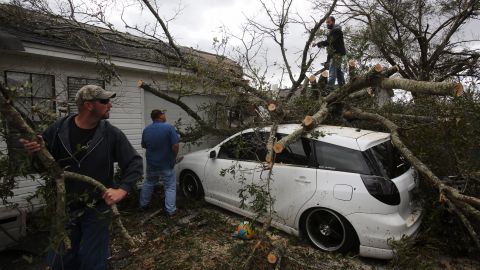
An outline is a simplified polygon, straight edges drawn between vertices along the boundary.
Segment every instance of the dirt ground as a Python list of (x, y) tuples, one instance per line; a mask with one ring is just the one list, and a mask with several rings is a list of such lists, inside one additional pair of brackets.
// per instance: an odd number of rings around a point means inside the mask
[[(137, 248), (128, 250), (122, 239), (114, 228), (112, 238), (112, 255), (109, 261), (109, 269), (241, 269), (252, 249), (255, 240), (247, 241), (235, 238), (232, 234), (239, 223), (246, 219), (232, 213), (202, 202), (188, 202), (181, 197), (177, 198), (179, 211), (175, 217), (166, 217), (161, 210), (161, 195), (157, 194), (154, 199), (156, 203), (149, 211), (140, 211), (136, 207), (135, 198), (121, 206), (122, 217), (127, 228), (138, 244)], [(389, 261), (361, 258), (354, 254), (330, 254), (319, 251), (303, 240), (276, 230), (270, 230), (269, 235), (274, 239), (286, 242), (287, 247), (281, 259), (277, 269), (404, 269), (393, 265)], [(46, 269), (44, 258), (46, 249), (48, 245), (48, 233), (37, 226), (31, 226), (30, 233), (15, 246), (0, 253), (0, 270), (13, 269), (17, 270)], [(418, 269), (480, 269), (480, 262), (444, 256), (429, 259), (429, 263), (412, 267)], [(262, 245), (258, 249), (251, 265), (250, 269), (274, 269), (277, 265), (267, 263), (267, 255), (271, 250), (271, 246)]]

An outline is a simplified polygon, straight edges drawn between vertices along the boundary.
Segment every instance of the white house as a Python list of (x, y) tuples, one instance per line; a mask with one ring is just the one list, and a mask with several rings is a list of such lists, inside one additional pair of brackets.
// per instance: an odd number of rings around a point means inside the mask
[[(17, 98), (17, 102), (26, 115), (33, 115), (33, 111), (47, 107), (56, 110), (58, 114), (66, 113), (75, 111), (74, 97), (77, 90), (85, 84), (97, 84), (117, 93), (111, 113), (110, 122), (122, 130), (139, 153), (143, 155), (144, 151), (141, 147), (141, 137), (143, 128), (150, 123), (150, 110), (155, 109), (166, 109), (167, 120), (172, 123), (179, 119), (184, 123), (193, 120), (177, 106), (137, 87), (137, 80), (157, 83), (162, 91), (169, 93), (171, 89), (170, 75), (188, 72), (169, 65), (168, 56), (164, 57), (151, 49), (132, 47), (113, 42), (101, 41), (92, 33), (108, 35), (108, 30), (90, 26), (86, 28), (92, 32), (83, 32), (72, 28), (55, 34), (52, 30), (52, 21), (45, 20), (44, 25), (41, 19), (31, 20), (36, 13), (8, 5), (0, 5), (0, 80), (9, 88), (29, 83), (31, 92)], [(0, 225), (4, 230), (0, 230), (0, 250), (9, 244), (12, 239), (24, 233), (25, 217), (25, 209), (36, 208), (27, 204), (25, 199), (33, 194), (40, 183), (36, 180), (18, 180), (13, 199), (9, 200), (15, 207), (0, 205)], [(110, 61), (105, 63), (106, 67), (111, 61), (119, 77), (108, 80), (99, 75), (99, 61), (93, 54), (85, 51), (85, 46), (95, 47), (99, 53), (108, 57)], [(194, 108), (196, 104), (209, 103), (214, 104), (222, 101), (221, 97), (201, 94), (201, 88), (196, 95), (194, 94), (182, 100)], [(194, 55), (204, 61), (213, 61), (217, 58), (210, 54), (193, 50)], [(78, 39), (71, 39), (69, 31), (79, 35), (85, 43), (81, 45)], [(218, 139), (211, 138), (204, 141), (203, 147), (216, 143)], [(152, 41), (125, 34), (126, 37), (153, 44)], [(232, 62), (231, 66), (237, 69), (237, 74), (241, 77), (241, 69)], [(180, 150), (184, 153), (194, 149), (186, 146)], [(0, 142), (0, 147), (5, 151), (6, 143)], [(166, 46), (157, 41), (154, 46)], [(10, 236), (4, 234), (5, 229), (9, 232)], [(61, 108), (67, 109), (68, 112), (62, 112)], [(59, 24), (64, 27), (69, 24)]]

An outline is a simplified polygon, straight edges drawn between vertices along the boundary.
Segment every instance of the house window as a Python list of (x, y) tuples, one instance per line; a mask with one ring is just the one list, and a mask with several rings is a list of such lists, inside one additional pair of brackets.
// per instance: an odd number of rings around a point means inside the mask
[(16, 97), (14, 103), (15, 107), (25, 116), (29, 116), (29, 119), (36, 123), (42, 120), (42, 115), (38, 113), (38, 110), (43, 110), (47, 108), (55, 112), (55, 97), (54, 76), (52, 75), (39, 74), (19, 72), (7, 71), (5, 72), (6, 84), (9, 87), (16, 87)]
[(84, 78), (73, 77), (69, 77), (68, 76), (67, 81), (68, 101), (69, 113), (78, 112), (78, 110), (77, 106), (75, 102), (75, 97), (78, 90), (85, 85), (96, 85), (101, 87), (105, 89), (105, 82), (104, 80), (92, 79)]
[[(48, 112), (55, 111), (55, 99), (54, 76), (50, 75), (29, 73), (9, 71), (5, 71), (5, 81), (8, 88), (15, 88), (14, 106), (22, 115), (25, 119), (37, 132), (41, 132), (44, 127), (38, 125), (45, 121), (51, 121), (52, 115)], [(17, 130), (12, 129), (8, 129), (8, 118), (4, 122), (8, 130), (6, 140), (10, 163), (10, 170), (13, 172), (30, 172), (28, 162), (28, 158), (22, 146), (19, 142), (21, 135)]]

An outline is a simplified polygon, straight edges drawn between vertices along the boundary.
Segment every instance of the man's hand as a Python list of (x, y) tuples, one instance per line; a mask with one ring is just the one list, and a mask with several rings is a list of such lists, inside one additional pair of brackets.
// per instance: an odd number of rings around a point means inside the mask
[(37, 135), (38, 141), (31, 141), (21, 138), (23, 139), (19, 139), (19, 141), (23, 146), (26, 152), (30, 154), (32, 154), (41, 150), (41, 144), (43, 141), (43, 139), (41, 135)]
[(127, 195), (127, 191), (124, 190), (119, 188), (120, 189), (118, 189), (108, 188), (103, 195), (103, 199), (104, 199), (107, 205), (111, 205), (115, 204), (119, 202)]

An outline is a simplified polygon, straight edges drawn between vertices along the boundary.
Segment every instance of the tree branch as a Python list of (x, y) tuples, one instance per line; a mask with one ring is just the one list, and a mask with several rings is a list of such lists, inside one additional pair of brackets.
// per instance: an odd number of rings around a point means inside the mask
[(181, 52), (174, 42), (172, 37), (171, 36), (167, 27), (156, 11), (152, 6), (148, 0), (142, 0), (142, 1), (148, 8), (160, 24), (168, 40), (170, 45), (175, 51), (178, 57), (181, 61), (181, 62), (186, 63), (186, 62)]

